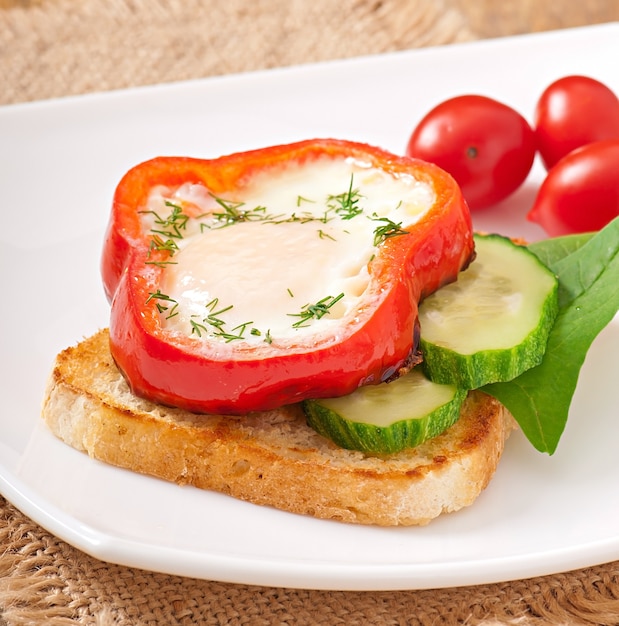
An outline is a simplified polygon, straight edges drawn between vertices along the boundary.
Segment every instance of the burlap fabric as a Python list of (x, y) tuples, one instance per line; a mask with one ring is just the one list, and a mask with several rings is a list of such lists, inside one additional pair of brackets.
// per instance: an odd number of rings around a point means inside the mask
[(104, 3), (85, 0), (0, 0), (0, 104), (37, 99), (282, 66), (465, 40), (473, 37), (459, 13), (434, 0), (169, 0), (110, 0)]
[(284, 589), (218, 583), (153, 573), (105, 563), (82, 553), (43, 530), (0, 497), (0, 542), (5, 551), (0, 558), (0, 626), (74, 626), (78, 625), (109, 626), (243, 625), (252, 626), (290, 625), (363, 626), (367, 624), (393, 626), (450, 626), (458, 624), (493, 626), (515, 626), (619, 624), (619, 563), (594, 567), (575, 572), (514, 582), (454, 589), (386, 592), (346, 592)]
[[(201, 1), (197, 0), (113, 0), (0, 0), (0, 104), (5, 104), (133, 86), (274, 67), (475, 39), (464, 17), (445, 0), (254, 0)], [(43, 624), (62, 626), (82, 624), (132, 626), (204, 624), (391, 624), (395, 625), (506, 624), (619, 624), (619, 562), (570, 573), (522, 581), (457, 589), (368, 593), (297, 590), (215, 583), (159, 574), (104, 563), (86, 555), (44, 531), (0, 497), (0, 626)]]

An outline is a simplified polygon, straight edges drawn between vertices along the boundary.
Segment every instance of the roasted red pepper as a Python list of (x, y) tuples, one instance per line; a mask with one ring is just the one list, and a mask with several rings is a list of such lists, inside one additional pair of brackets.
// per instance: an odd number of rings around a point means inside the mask
[[(157, 402), (199, 412), (238, 414), (274, 408), (303, 399), (347, 394), (361, 385), (385, 380), (409, 363), (416, 350), (417, 305), (420, 299), (456, 277), (474, 255), (470, 215), (457, 185), (446, 173), (432, 165), (361, 144), (334, 140), (313, 140), (206, 160), (186, 158), (155, 158), (128, 171), (116, 189), (102, 260), (102, 275), (107, 296), (111, 301), (110, 340), (111, 353), (134, 393)], [(363, 282), (356, 292), (326, 293), (315, 301), (292, 305), (296, 290), (310, 288), (308, 280), (288, 289), (291, 303), (287, 319), (291, 330), (281, 335), (250, 319), (234, 328), (225, 325), (233, 305), (218, 301), (217, 295), (202, 304), (206, 311), (199, 315), (189, 310), (177, 317), (179, 302), (161, 288), (185, 252), (183, 239), (188, 223), (193, 230), (192, 242), (204, 235), (205, 255), (224, 233), (252, 233), (261, 238), (284, 224), (313, 229), (314, 236), (334, 241), (334, 250), (353, 228), (372, 228), (371, 254), (356, 260), (356, 280)], [(316, 199), (296, 195), (296, 206), (283, 215), (267, 206), (244, 204), (244, 192), (259, 180), (257, 188), (268, 190), (270, 178), (274, 186), (285, 173), (340, 164), (353, 164), (353, 169), (329, 195), (322, 211), (304, 212), (299, 206), (316, 207)], [(406, 197), (404, 203), (394, 201), (389, 216), (374, 211), (372, 203), (381, 203), (383, 189), (415, 181), (410, 187), (428, 198), (423, 211)], [(356, 182), (372, 171), (386, 184), (370, 199)], [(227, 278), (228, 262), (224, 256), (221, 265), (207, 268), (212, 275)], [(264, 299), (270, 298), (271, 279), (259, 286)], [(230, 248), (228, 252), (231, 264), (242, 250)], [(297, 251), (301, 264), (312, 252), (301, 249)], [(170, 325), (181, 317), (188, 328)], [(188, 190), (187, 197), (177, 198), (180, 187)], [(244, 271), (231, 277), (233, 291), (235, 276), (245, 281)], [(349, 303), (335, 316), (336, 304)], [(242, 282), (238, 296), (250, 283)], [(243, 252), (252, 255), (245, 242)]]

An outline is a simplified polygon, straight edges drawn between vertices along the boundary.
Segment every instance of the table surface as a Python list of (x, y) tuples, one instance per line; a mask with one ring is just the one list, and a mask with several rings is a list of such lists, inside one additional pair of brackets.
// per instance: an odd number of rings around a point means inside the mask
[(447, 0), (447, 5), (459, 10), (465, 15), (472, 30), (480, 38), (496, 37), (595, 24), (619, 20), (619, 2), (615, 0), (498, 0)]
[[(144, 626), (159, 624), (377, 623), (440, 624), (518, 623), (528, 626), (574, 623), (593, 624), (619, 624), (619, 562), (549, 577), (462, 589), (365, 593), (272, 589), (209, 582), (144, 572), (97, 561), (50, 535), (0, 497), (0, 624), (8, 626), (27, 623), (44, 623), (54, 626), (81, 624)], [(234, 46), (224, 37), (217, 39), (223, 54), (212, 61), (194, 38), (209, 22), (198, 23), (202, 0), (117, 0), (107, 5), (69, 0), (0, 0), (0, 105), (170, 80), (270, 67), (304, 60), (309, 50), (297, 39), (295, 49), (269, 49), (264, 57), (248, 51), (238, 64)], [(340, 0), (337, 6), (368, 19), (359, 28), (375, 37), (370, 41), (377, 52), (480, 38), (490, 38), (619, 21), (619, 0), (366, 0)], [(308, 61), (362, 54), (358, 42), (324, 36)], [(242, 28), (253, 28), (255, 17), (243, 0), (209, 4), (209, 19), (227, 20), (233, 10)], [(314, 29), (337, 30), (328, 0), (313, 0)], [(260, 5), (294, 10), (283, 0), (261, 0)], [(166, 16), (168, 10), (175, 15), (197, 16), (180, 25)], [(385, 13), (395, 5), (404, 15), (392, 20)], [(135, 46), (141, 54), (127, 55), (126, 46)], [(200, 65), (191, 74), (189, 65), (200, 57)], [(265, 28), (269, 25), (259, 19), (254, 26)], [(148, 49), (152, 63), (142, 62)], [(187, 33), (195, 36), (188, 48)], [(270, 17), (273, 30), (280, 28)], [(378, 31), (388, 29), (381, 40)]]

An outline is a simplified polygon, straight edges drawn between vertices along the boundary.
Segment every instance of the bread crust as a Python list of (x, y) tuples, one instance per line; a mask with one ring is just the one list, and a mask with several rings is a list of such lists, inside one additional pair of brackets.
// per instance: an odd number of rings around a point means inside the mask
[(308, 427), (299, 405), (240, 417), (200, 415), (158, 405), (134, 396), (110, 356), (108, 330), (103, 330), (60, 353), (49, 378), (41, 413), (50, 430), (65, 443), (103, 462), (173, 482), (221, 492), (243, 500), (301, 514), (352, 523), (383, 525), (424, 525), (439, 515), (470, 505), (485, 488), (496, 470), (506, 440), (516, 423), (500, 402), (480, 392), (471, 392), (465, 402), (460, 420), (443, 434), (415, 448), (383, 457), (341, 449)]

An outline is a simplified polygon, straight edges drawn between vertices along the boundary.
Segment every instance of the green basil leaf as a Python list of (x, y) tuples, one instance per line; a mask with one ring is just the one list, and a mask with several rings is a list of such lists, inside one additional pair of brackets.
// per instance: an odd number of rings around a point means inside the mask
[(575, 252), (592, 238), (595, 233), (585, 233), (551, 238), (545, 239), (532, 243), (527, 246), (547, 267), (551, 268), (553, 264), (570, 255)]

